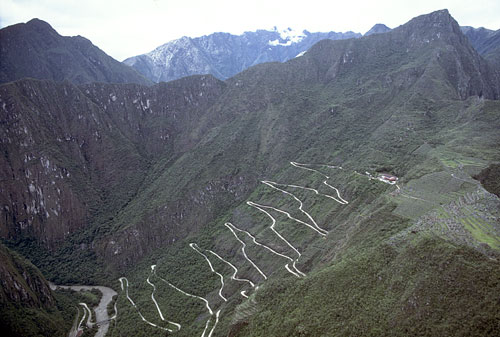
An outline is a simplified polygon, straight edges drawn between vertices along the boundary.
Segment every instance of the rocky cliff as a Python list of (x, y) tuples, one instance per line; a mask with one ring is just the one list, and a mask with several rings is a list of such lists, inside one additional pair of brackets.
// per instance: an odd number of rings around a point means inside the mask
[[(76, 84), (25, 79), (0, 86), (2, 171), (2, 236), (21, 251), (34, 255), (47, 246), (52, 249), (47, 260), (36, 260), (56, 278), (74, 277), (71, 281), (104, 279), (118, 288), (117, 278), (122, 276), (118, 318), (114, 335), (157, 335), (165, 332), (143, 321), (137, 310), (163, 328), (166, 324), (158, 310), (182, 326), (178, 336), (197, 336), (221, 319), (215, 333), (225, 336), (234, 324), (239, 335), (370, 335), (387, 332), (397, 335), (452, 335), (461, 328), (493, 334), (497, 312), (494, 294), (498, 293), (498, 199), (470, 176), (499, 159), (499, 77), (470, 44), (448, 11), (439, 11), (416, 18), (387, 33), (346, 40), (320, 40), (302, 56), (283, 62), (261, 63), (223, 81), (208, 75), (189, 77), (148, 87), (134, 84)], [(394, 184), (378, 179), (378, 173), (390, 173), (399, 179)], [(236, 280), (233, 268), (216, 254), (233, 262), (239, 277), (252, 281)], [(65, 216), (61, 221), (54, 213), (59, 205)], [(98, 268), (87, 263), (90, 258), (101, 262)], [(134, 305), (124, 288), (129, 286)], [(314, 319), (306, 319), (311, 312), (317, 313)]]
[(121, 86), (101, 84), (92, 84), (79, 87), (70, 83), (56, 83), (48, 81), (24, 80), (3, 85), (0, 89), (1, 118), (3, 125), (1, 136), (2, 151), (1, 168), (3, 172), (1, 234), (6, 237), (34, 236), (47, 244), (62, 240), (71, 233), (97, 220), (102, 221), (132, 199), (144, 179), (152, 159), (163, 158), (167, 161), (190, 149), (200, 136), (193, 131), (204, 132), (200, 122), (205, 108), (212, 104), (223, 88), (224, 84), (210, 76), (190, 78), (149, 88), (136, 85)]

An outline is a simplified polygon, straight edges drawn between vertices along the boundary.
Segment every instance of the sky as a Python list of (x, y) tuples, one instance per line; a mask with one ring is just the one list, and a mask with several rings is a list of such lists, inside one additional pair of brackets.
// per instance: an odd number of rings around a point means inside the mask
[(0, 0), (0, 28), (22, 22), (26, 22), (35, 17), (48, 22), (60, 34), (66, 36), (80, 35), (86, 37), (101, 49), (119, 61), (129, 57), (148, 52), (169, 41), (185, 36), (196, 37), (217, 32), (227, 32), (235, 34), (262, 29), (272, 29), (275, 25), (281, 29), (290, 27), (296, 30), (306, 29), (311, 32), (326, 31), (344, 32), (349, 31), (364, 33), (377, 23), (383, 23), (392, 28), (399, 26), (416, 16), (437, 10), (447, 8), (461, 26), (484, 27), (495, 30), (500, 29), (500, 0), (494, 0), (342, 0), (307, 0), (303, 1), (283, 0), (121, 0)]

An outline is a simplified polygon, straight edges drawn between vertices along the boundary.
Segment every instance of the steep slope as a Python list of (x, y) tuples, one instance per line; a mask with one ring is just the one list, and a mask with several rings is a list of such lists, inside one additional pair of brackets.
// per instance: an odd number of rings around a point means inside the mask
[(167, 81), (194, 74), (211, 74), (220, 79), (227, 79), (251, 66), (261, 63), (274, 61), (283, 62), (293, 58), (309, 49), (313, 44), (323, 39), (330, 39), (334, 40), (358, 37), (361, 35), (352, 32), (342, 33), (331, 32), (325, 33), (313, 33), (305, 31), (299, 33), (289, 29), (282, 31), (274, 30), (270, 31), (260, 30), (253, 32), (246, 32), (241, 35), (234, 35), (227, 33), (217, 33), (196, 38), (185, 37), (167, 43), (146, 54), (136, 56), (126, 59), (124, 63), (131, 66), (154, 82)]
[[(27, 143), (22, 120), (49, 118), (52, 108), (47, 98), (45, 112), (37, 114), (39, 101), (49, 93), (70, 97), (56, 101), (63, 111), (80, 101), (91, 106), (89, 120), (99, 121), (101, 137), (117, 131), (117, 143), (131, 144), (127, 151), (107, 154), (112, 168), (93, 185), (98, 187), (130, 164), (132, 168), (145, 157), (151, 161), (138, 171), (144, 176), (138, 181), (118, 175), (107, 187), (117, 201), (107, 214), (67, 239), (72, 245), (58, 252), (55, 270), (40, 258), (36, 262), (55, 277), (64, 277), (70, 252), (91, 251), (116, 277), (104, 280), (121, 293), (117, 302), (119, 313), (112, 335), (153, 336), (176, 330), (179, 336), (208, 335), (298, 335), (393, 334), (450, 335), (463, 326), (492, 335), (498, 312), (493, 299), (498, 291), (498, 252), (500, 248), (499, 199), (470, 177), (500, 159), (498, 127), (500, 82), (498, 76), (475, 51), (447, 11), (439, 11), (416, 18), (387, 33), (340, 41), (324, 40), (314, 45), (304, 56), (282, 63), (259, 64), (222, 83), (212, 77), (198, 76), (148, 87), (101, 84), (75, 86), (28, 80), (1, 86), (5, 120), (1, 146), (11, 154), (2, 164), (10, 177), (14, 161), (22, 168), (25, 143), (41, 146), (58, 135), (45, 138), (42, 132), (27, 131), (35, 139)], [(8, 214), (6, 225), (23, 229), (23, 224), (10, 221), (24, 205), (5, 198), (2, 219)], [(30, 182), (17, 177), (9, 181), (14, 190), (30, 190)], [(78, 128), (93, 136), (96, 130), (82, 123)], [(14, 246), (32, 256), (26, 242)], [(104, 159), (90, 156), (85, 168)], [(122, 153), (139, 159), (120, 161)], [(466, 302), (472, 314), (463, 311)], [(68, 114), (76, 124), (79, 117)]]
[(7, 336), (32, 336), (30, 335), (49, 336), (64, 335), (69, 329), (71, 325), (60, 312), (56, 305), (56, 300), (47, 282), (39, 270), (28, 261), (10, 250), (2, 244), (0, 244), (0, 312), (1, 318), (0, 325), (3, 334)]
[(118, 62), (93, 45), (90, 41), (80, 36), (72, 37), (62, 37), (47, 23), (38, 19), (33, 19), (28, 22), (7, 27), (0, 30), (0, 82), (3, 83), (27, 77), (60, 81), (68, 80), (74, 83), (105, 82), (116, 83), (130, 83), (149, 84), (151, 83), (133, 69)]
[[(152, 291), (145, 278), (157, 286), (154, 295), (165, 318), (182, 325), (178, 335), (201, 335), (204, 327), (216, 326), (214, 335), (298, 335), (393, 334), (450, 335), (465, 326), (464, 332), (481, 331), (486, 335), (494, 335), (497, 313), (492, 295), (497, 292), (499, 223), (495, 220), (500, 201), (471, 180), (469, 175), (490, 162), (498, 161), (498, 102), (485, 99), (498, 97), (498, 81), (461, 33), (458, 26), (445, 10), (415, 19), (391, 32), (349, 41), (321, 41), (303, 56), (283, 64), (264, 64), (253, 67), (227, 81), (228, 87), (220, 99), (233, 118), (218, 127), (214, 136), (199, 144), (192, 158), (174, 164), (156, 180), (150, 190), (128, 206), (125, 215), (137, 214), (144, 202), (155, 196), (155, 211), (137, 226), (129, 216), (116, 223), (129, 222), (124, 229), (110, 236), (105, 248), (107, 259), (115, 264), (137, 258), (125, 247), (141, 243), (141, 228), (153, 228), (155, 221), (184, 228), (194, 223), (200, 234), (190, 231), (188, 240), (174, 240), (165, 233), (160, 242), (172, 242), (167, 246), (150, 239), (141, 245), (141, 252), (156, 245), (161, 248), (127, 273), (127, 286), (118, 301), (119, 306), (129, 307), (130, 300), (149, 299)], [(211, 222), (205, 216), (199, 224), (193, 220), (199, 213), (214, 212), (210, 203), (220, 191), (204, 181), (211, 176), (230, 174), (234, 177), (248, 177), (251, 171), (262, 182), (242, 202), (231, 195), (235, 188), (229, 184), (228, 197), (240, 204)], [(173, 175), (177, 179), (187, 174), (198, 177), (192, 204), (169, 212), (171, 189), (164, 189)], [(150, 300), (139, 306), (140, 313), (159, 326), (174, 329), (159, 318), (158, 311)], [(325, 237), (284, 214), (311, 224), (295, 199), (284, 192), (293, 193), (317, 224), (329, 232)], [(140, 322), (137, 314), (120, 317), (114, 333), (123, 335)], [(231, 269), (211, 251), (238, 267), (236, 277), (259, 284), (259, 291), (230, 279)], [(378, 172), (391, 172), (399, 177), (398, 187), (370, 178)], [(469, 230), (469, 218), (491, 228), (482, 237)], [(160, 329), (144, 325), (143, 335), (161, 333)], [(322, 183), (326, 175), (343, 199)], [(441, 206), (447, 215), (424, 215)], [(295, 272), (290, 264), (297, 256), (301, 253)], [(465, 302), (474, 314), (462, 314)], [(212, 313), (203, 307), (203, 298), (209, 303)], [(310, 163), (301, 168), (288, 162)], [(223, 284), (211, 268), (223, 275)], [(191, 298), (172, 286), (197, 297)], [(329, 195), (347, 203), (336, 201), (323, 195)], [(244, 289), (250, 300), (238, 292)], [(164, 233), (158, 225), (156, 235)], [(196, 162), (188, 171), (182, 169)], [(272, 253), (269, 248), (289, 258)], [(432, 287), (437, 283), (449, 286)]]
[(475, 28), (466, 26), (461, 28), (463, 32), (467, 37), (470, 41), (473, 47), (486, 59), (499, 65), (500, 65), (500, 30), (494, 31), (488, 29), (482, 28)]
[(56, 83), (47, 81), (23, 80), (3, 85), (0, 90), (2, 128), (2, 170), (6, 178), (2, 182), (2, 203), (6, 205), (3, 209), (1, 231), (3, 237), (17, 238), (33, 236), (49, 245), (61, 240), (71, 233), (95, 221), (102, 221), (113, 215), (124, 204), (130, 201), (143, 181), (151, 161), (159, 157), (169, 160), (191, 148), (199, 136), (184, 131), (201, 127), (199, 121), (206, 107), (210, 106), (223, 88), (223, 83), (209, 76), (200, 76), (149, 88), (131, 84), (126, 86), (91, 84), (79, 87), (69, 83)]

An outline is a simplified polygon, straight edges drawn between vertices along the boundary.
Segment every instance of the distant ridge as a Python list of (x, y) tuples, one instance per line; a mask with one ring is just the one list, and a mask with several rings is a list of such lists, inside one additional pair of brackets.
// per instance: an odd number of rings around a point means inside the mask
[(33, 19), (26, 23), (21, 23), (6, 27), (0, 30), (0, 83), (12, 81), (27, 77), (60, 81), (67, 80), (77, 84), (95, 82), (151, 84), (148, 80), (129, 67), (113, 59), (82, 36), (66, 37), (59, 35), (48, 23), (38, 19)]
[(322, 33), (320, 32), (312, 33), (305, 30), (301, 32), (294, 31), (290, 28), (281, 31), (276, 28), (272, 30), (258, 30), (254, 32), (246, 32), (241, 35), (234, 35), (227, 33), (217, 33), (195, 38), (185, 37), (165, 43), (149, 53), (128, 58), (123, 62), (132, 67), (154, 82), (168, 81), (195, 74), (211, 74), (220, 79), (224, 80), (254, 65), (266, 62), (284, 62), (301, 55), (317, 42), (324, 39), (336, 40), (361, 37), (360, 33), (347, 32), (343, 33), (331, 32)]
[(489, 61), (496, 64), (500, 69), (500, 30), (493, 31), (482, 27), (478, 28), (474, 28), (469, 26), (465, 26), (460, 28), (461, 29), (472, 45), (478, 52), (482, 56)]
[(390, 28), (383, 24), (377, 23), (379, 24), (376, 24), (368, 31), (364, 34), (364, 36), (368, 36), (373, 34), (377, 34), (384, 33), (392, 30)]

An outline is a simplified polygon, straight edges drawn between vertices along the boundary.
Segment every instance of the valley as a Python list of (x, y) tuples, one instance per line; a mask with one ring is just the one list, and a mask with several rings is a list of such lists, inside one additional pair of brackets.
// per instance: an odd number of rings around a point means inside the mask
[[(260, 63), (222, 81), (211, 75), (196, 75), (158, 84), (55, 81), (51, 79), (23, 78), (0, 85), (1, 206), (0, 233), (7, 252), (2, 271), (1, 303), (7, 303), (4, 318), (19, 336), (27, 312), (42, 312), (44, 336), (64, 328), (73, 335), (118, 336), (373, 336), (494, 336), (499, 327), (498, 298), (500, 291), (500, 200), (497, 186), (500, 136), (500, 69), (477, 52), (447, 10), (441, 10), (414, 18), (400, 27), (352, 39), (322, 40), (311, 46), (306, 53), (283, 62)], [(59, 291), (51, 291), (45, 278), (58, 285)], [(36, 267), (20, 260), (15, 253), (30, 260)], [(24, 331), (36, 331), (35, 322)]]
[(95, 289), (101, 292), (102, 296), (97, 307), (92, 309), (95, 313), (95, 320), (93, 323), (91, 310), (86, 303), (79, 303), (83, 308), (83, 315), (77, 326), (73, 325), (70, 336), (77, 336), (79, 331), (84, 331), (81, 327), (82, 323), (86, 321), (86, 326), (91, 329), (94, 325), (98, 325), (98, 329), (95, 335), (97, 337), (102, 337), (106, 335), (111, 320), (116, 319), (118, 312), (115, 303), (114, 310), (114, 315), (109, 317), (107, 307), (112, 301), (113, 297), (117, 295), (116, 291), (108, 287), (98, 286), (67, 286), (50, 284), (52, 290), (63, 289), (69, 289), (77, 292), (84, 291), (88, 291)]

